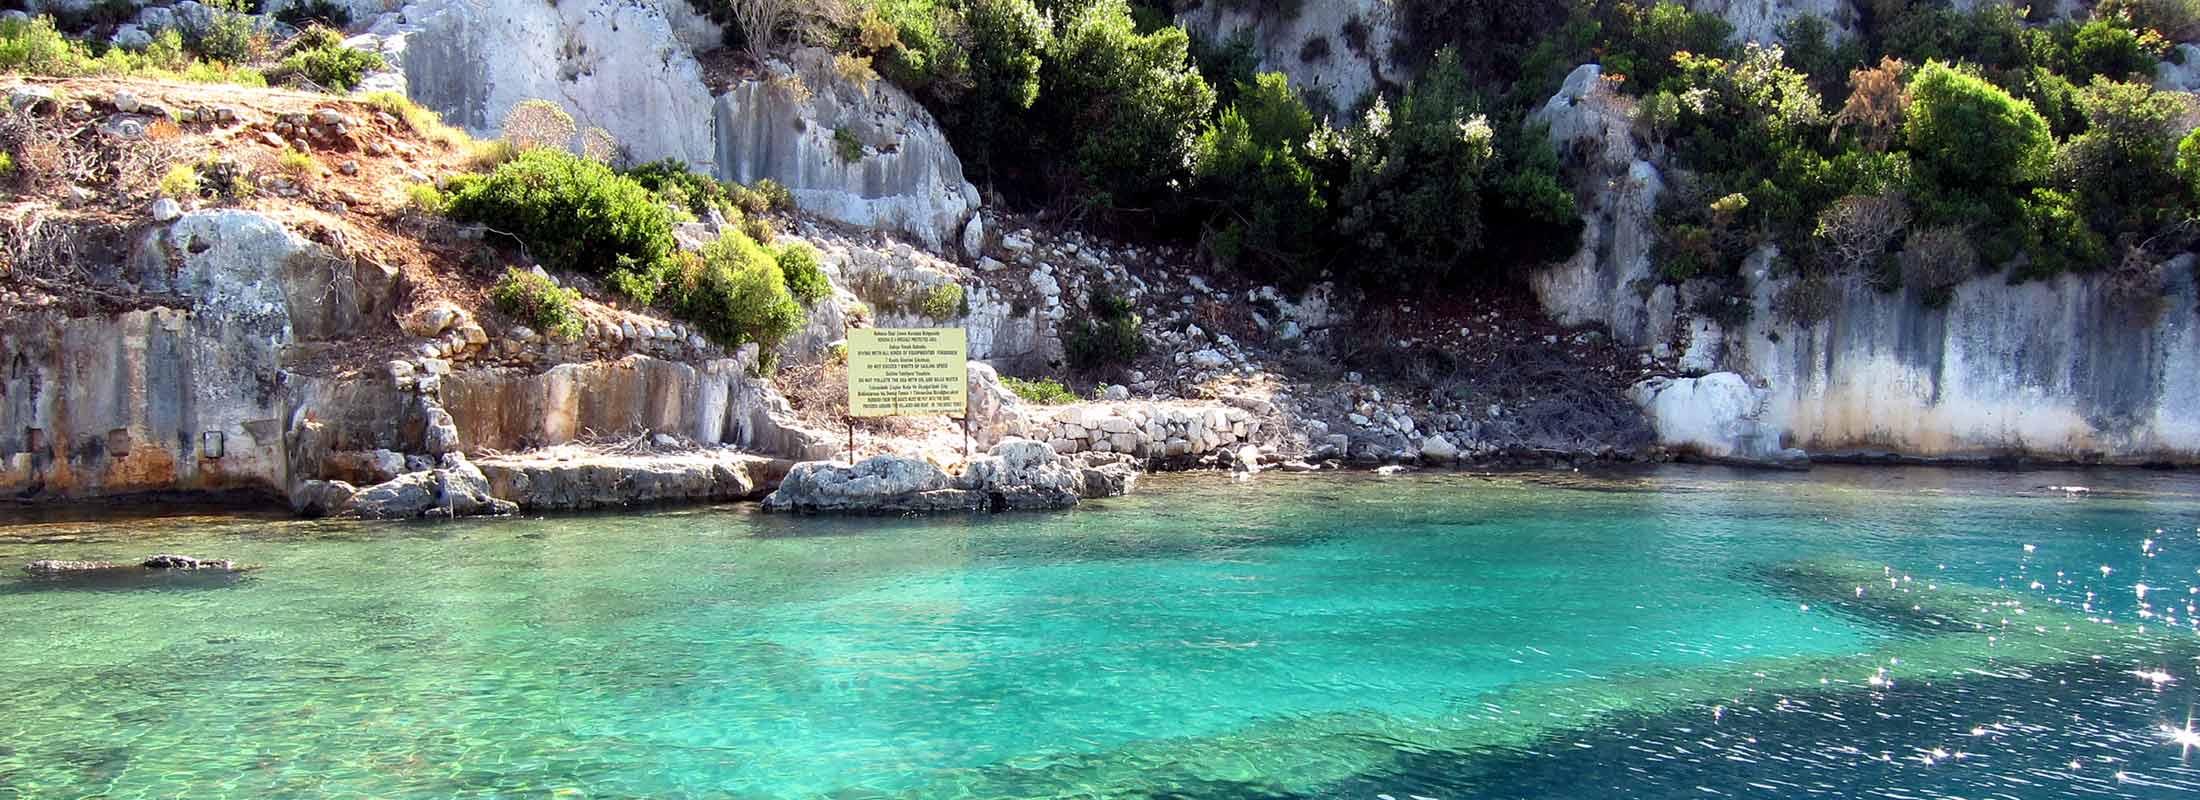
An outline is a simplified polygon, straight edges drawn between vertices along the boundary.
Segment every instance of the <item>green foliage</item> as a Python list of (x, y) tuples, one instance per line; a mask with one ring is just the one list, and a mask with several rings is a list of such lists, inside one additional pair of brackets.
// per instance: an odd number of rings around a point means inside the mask
[(2096, 18), (2068, 34), (2067, 54), (2060, 71), (2075, 81), (2100, 76), (2122, 79), (2152, 80), (2155, 70), (2157, 55), (2141, 42), (2137, 33)]
[(185, 199), (198, 196), (201, 188), (200, 177), (196, 168), (189, 164), (173, 164), (164, 174), (158, 184), (162, 195), (177, 199)]
[(185, 41), (189, 50), (204, 59), (229, 64), (239, 64), (256, 60), (267, 48), (267, 38), (243, 0), (209, 0), (206, 4), (212, 15), (208, 23)]
[(1069, 154), (1065, 191), (1091, 207), (1106, 209), (1153, 209), (1168, 196), (1168, 187), (1185, 182), (1198, 137), (1213, 106), (1214, 93), (1190, 62), (1188, 36), (1174, 26), (1144, 35), (1136, 30), (1125, 0), (1094, 0), (1059, 22), (1059, 34), (1041, 68), (1042, 94), (1034, 106), (1035, 130), (1047, 132), (1040, 151)]
[(820, 266), (816, 250), (806, 244), (797, 242), (777, 248), (776, 259), (788, 289), (795, 298), (805, 306), (831, 295), (832, 288), (829, 280)]
[(449, 199), (434, 183), (422, 182), (408, 185), (406, 189), (409, 208), (424, 214), (439, 215), (447, 214)]
[(965, 22), (970, 40), (968, 66), (970, 89), (963, 102), (950, 105), (943, 117), (975, 179), (983, 180), (992, 174), (997, 151), (1022, 134), (1024, 115), (1030, 111), (1040, 96), (1043, 55), (1052, 45), (1052, 31), (1048, 21), (1031, 0), (973, 0), (966, 5)]
[(966, 315), (967, 310), (965, 291), (959, 284), (948, 283), (935, 286), (926, 291), (918, 309), (924, 316), (937, 321), (947, 321)]
[(844, 128), (834, 130), (833, 139), (836, 154), (843, 163), (851, 164), (861, 160), (865, 152), (865, 146), (852, 130)]
[(604, 275), (625, 264), (653, 265), (672, 251), (672, 217), (647, 188), (603, 165), (557, 149), (529, 149), (485, 176), (467, 175), (453, 179), (448, 186), (450, 214), (457, 219), (481, 223), (520, 240), (534, 257), (550, 267)]
[(1645, 91), (1666, 87), (1666, 81), (1677, 73), (1675, 56), (1682, 54), (1716, 57), (1727, 53), (1732, 26), (1719, 17), (1694, 12), (1674, 0), (1661, 0), (1648, 8), (1626, 3), (1619, 4), (1609, 31), (1610, 45), (1603, 64)]
[(1907, 141), (1920, 176), (1940, 187), (2002, 187), (2037, 183), (2045, 177), (2051, 159), (2053, 145), (2046, 121), (2026, 102), (1981, 79), (1935, 61), (1920, 68), (1910, 83), (1911, 104), (1906, 125)]
[(1088, 299), (1089, 316), (1072, 324), (1064, 340), (1065, 353), (1071, 366), (1079, 370), (1089, 370), (1128, 363), (1145, 353), (1146, 345), (1140, 330), (1143, 320), (1133, 311), (1131, 303), (1096, 289)]
[[(791, 294), (777, 261), (765, 248), (746, 236), (734, 233), (705, 246), (700, 253), (682, 254), (669, 260), (670, 268), (661, 268), (649, 278), (660, 282), (650, 294), (655, 303), (685, 318), (713, 342), (730, 349), (754, 342), (767, 352), (800, 327), (804, 318), (803, 310)], [(634, 279), (614, 280), (617, 285), (628, 285)]]
[(1002, 385), (1023, 400), (1036, 405), (1057, 405), (1077, 402), (1079, 398), (1059, 381), (1051, 378), (1028, 380), (1007, 376), (1001, 376)]
[(729, 220), (739, 220), (742, 210), (737, 208), (728, 186), (712, 177), (695, 172), (683, 161), (672, 157), (632, 167), (623, 174), (668, 203), (687, 209), (697, 218), (705, 218), (711, 210), (717, 210)]
[(1295, 282), (1309, 280), (1317, 270), (1330, 231), (1327, 190), (1311, 165), (1316, 156), (1308, 151), (1317, 128), (1312, 115), (1279, 72), (1260, 75), (1253, 85), (1239, 88), (1239, 98), (1201, 139), (1197, 171), (1200, 191), (1216, 208), (1211, 225), (1211, 252), (1225, 265), (1241, 265)]
[(280, 80), (293, 76), (301, 77), (323, 88), (337, 92), (347, 92), (359, 84), (367, 73), (385, 67), (383, 57), (376, 53), (334, 45), (296, 50), (282, 60), (270, 76)]
[(498, 310), (545, 334), (568, 339), (577, 337), (582, 333), (583, 322), (577, 308), (582, 298), (578, 290), (559, 286), (548, 277), (530, 270), (508, 268), (492, 289), (491, 296)]
[(61, 36), (50, 17), (42, 16), (26, 19), (0, 20), (0, 72), (59, 77), (141, 77), (203, 83), (232, 83), (244, 86), (265, 87), (266, 79), (259, 71), (227, 64), (197, 61), (186, 51), (181, 35), (171, 29), (156, 36), (148, 47), (138, 53), (111, 47), (94, 56), (88, 46)]
[(0, 178), (9, 178), (14, 177), (16, 172), (14, 159), (12, 155), (4, 151), (0, 151)]
[(2055, 153), (2053, 184), (2070, 195), (2092, 229), (2111, 238), (2123, 234), (2142, 235), (2165, 223), (2177, 222), (2189, 213), (2192, 195), (2175, 171), (2173, 158), (2188, 103), (2176, 94), (2157, 91), (2145, 84), (2113, 82), (2098, 76), (2079, 96), (2089, 126), (2087, 132), (2068, 138)]

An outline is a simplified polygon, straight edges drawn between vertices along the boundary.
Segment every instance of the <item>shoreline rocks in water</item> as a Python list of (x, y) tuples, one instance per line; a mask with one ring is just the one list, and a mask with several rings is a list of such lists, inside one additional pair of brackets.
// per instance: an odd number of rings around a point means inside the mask
[(487, 457), (478, 464), (496, 497), (512, 500), (525, 512), (606, 509), (678, 502), (720, 502), (754, 499), (773, 488), (792, 466), (792, 462), (729, 449), (660, 454), (626, 455), (607, 453), (542, 453)]
[(38, 560), (27, 563), (22, 569), (33, 576), (54, 577), (77, 575), (105, 575), (146, 574), (158, 572), (190, 572), (237, 573), (255, 569), (226, 559), (205, 559), (173, 554), (157, 554), (136, 563), (62, 560)]
[(379, 484), (357, 489), (341, 481), (310, 480), (302, 482), (292, 496), (293, 511), (310, 516), (334, 516), (373, 519), (452, 518), (470, 516), (499, 516), (517, 513), (519, 505), (495, 496), (484, 473), (459, 453), (445, 453), (438, 468), (407, 473)]
[(852, 464), (822, 461), (795, 464), (777, 490), (763, 500), (767, 512), (830, 513), (922, 513), (1068, 509), (1081, 500), (1126, 494), (1136, 482), (1134, 461), (1120, 454), (1092, 453), (1073, 458), (1061, 455), (1044, 443), (1025, 439), (1007, 439), (965, 465), (961, 473), (953, 476), (930, 462), (906, 456), (880, 455)]

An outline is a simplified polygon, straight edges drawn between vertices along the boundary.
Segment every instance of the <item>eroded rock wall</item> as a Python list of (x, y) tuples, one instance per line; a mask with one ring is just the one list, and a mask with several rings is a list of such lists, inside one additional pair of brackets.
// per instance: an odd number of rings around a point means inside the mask
[(882, 81), (853, 82), (841, 77), (828, 52), (810, 47), (790, 54), (785, 62), (768, 65), (764, 75), (739, 81), (715, 101), (716, 157), (722, 177), (748, 184), (767, 177), (786, 186), (801, 209), (839, 222), (900, 231), (916, 237), (934, 251), (944, 251), (960, 237), (966, 221), (980, 204), (976, 189), (965, 179), (960, 161), (932, 116), (907, 94)]
[(170, 304), (80, 316), (58, 310), (10, 315), (0, 326), (0, 494), (62, 498), (178, 490), (284, 490), (289, 476), (284, 438), (295, 382), (282, 370), (285, 359), (310, 357), (330, 340), (372, 328), (394, 302), (395, 276), (379, 266), (344, 259), (257, 213), (224, 210), (192, 213), (139, 235), (118, 279), (169, 299)]
[(1750, 323), (1735, 331), (1690, 312), (1699, 297), (1723, 290), (1700, 281), (1673, 287), (1656, 280), (1653, 227), (1658, 171), (1652, 154), (1600, 88), (1595, 67), (1579, 68), (1539, 114), (1591, 201), (1583, 207), (1587, 228), (1575, 257), (1535, 275), (1531, 283), (1548, 314), (1568, 325), (1603, 325), (1619, 341), (1646, 349), (1645, 357), (1681, 376), (1730, 373), (1750, 388), (1739, 392), (1722, 377), (1713, 393), (1697, 382), (1666, 381), (1638, 386), (1635, 392), (1666, 445), (1718, 457), (1778, 460), (1781, 448), (1800, 447), (1815, 456), (1962, 459), (2021, 458), (2090, 463), (2200, 462), (2200, 305), (2189, 255), (2160, 266), (2161, 291), (2118, 300), (2105, 277), (2072, 275), (2014, 286), (1996, 274), (1962, 283), (1943, 307), (1928, 307), (1914, 292), (1882, 293), (1854, 276), (1841, 283), (1823, 321), (1798, 326), (1775, 307), (1785, 280), (1770, 249), (1754, 254), (1743, 270), (1750, 285)]

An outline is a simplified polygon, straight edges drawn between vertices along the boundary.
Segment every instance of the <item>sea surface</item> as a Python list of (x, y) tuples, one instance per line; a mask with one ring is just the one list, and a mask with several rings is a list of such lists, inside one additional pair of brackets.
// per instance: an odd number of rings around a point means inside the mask
[[(2192, 473), (2052, 472), (1823, 467), (1803, 475), (1669, 467), (1617, 473), (1157, 476), (1132, 495), (1057, 514), (845, 519), (766, 516), (745, 505), (549, 518), (369, 524), (216, 513), (80, 510), (0, 517), (0, 798), (682, 798), (2159, 798), (2200, 796), (2200, 481)], [(36, 579), (17, 567), (40, 558), (133, 560), (164, 551), (259, 564), (243, 577), (184, 575), (95, 581)]]

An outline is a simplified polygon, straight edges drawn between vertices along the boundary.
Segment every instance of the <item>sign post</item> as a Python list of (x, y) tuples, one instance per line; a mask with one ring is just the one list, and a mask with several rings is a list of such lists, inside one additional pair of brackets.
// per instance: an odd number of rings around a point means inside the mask
[[(968, 414), (967, 337), (963, 328), (889, 329), (850, 329), (847, 340), (850, 418), (940, 414), (962, 417), (965, 429), (965, 456), (969, 449)], [(853, 425), (851, 420), (851, 463), (854, 459)]]

